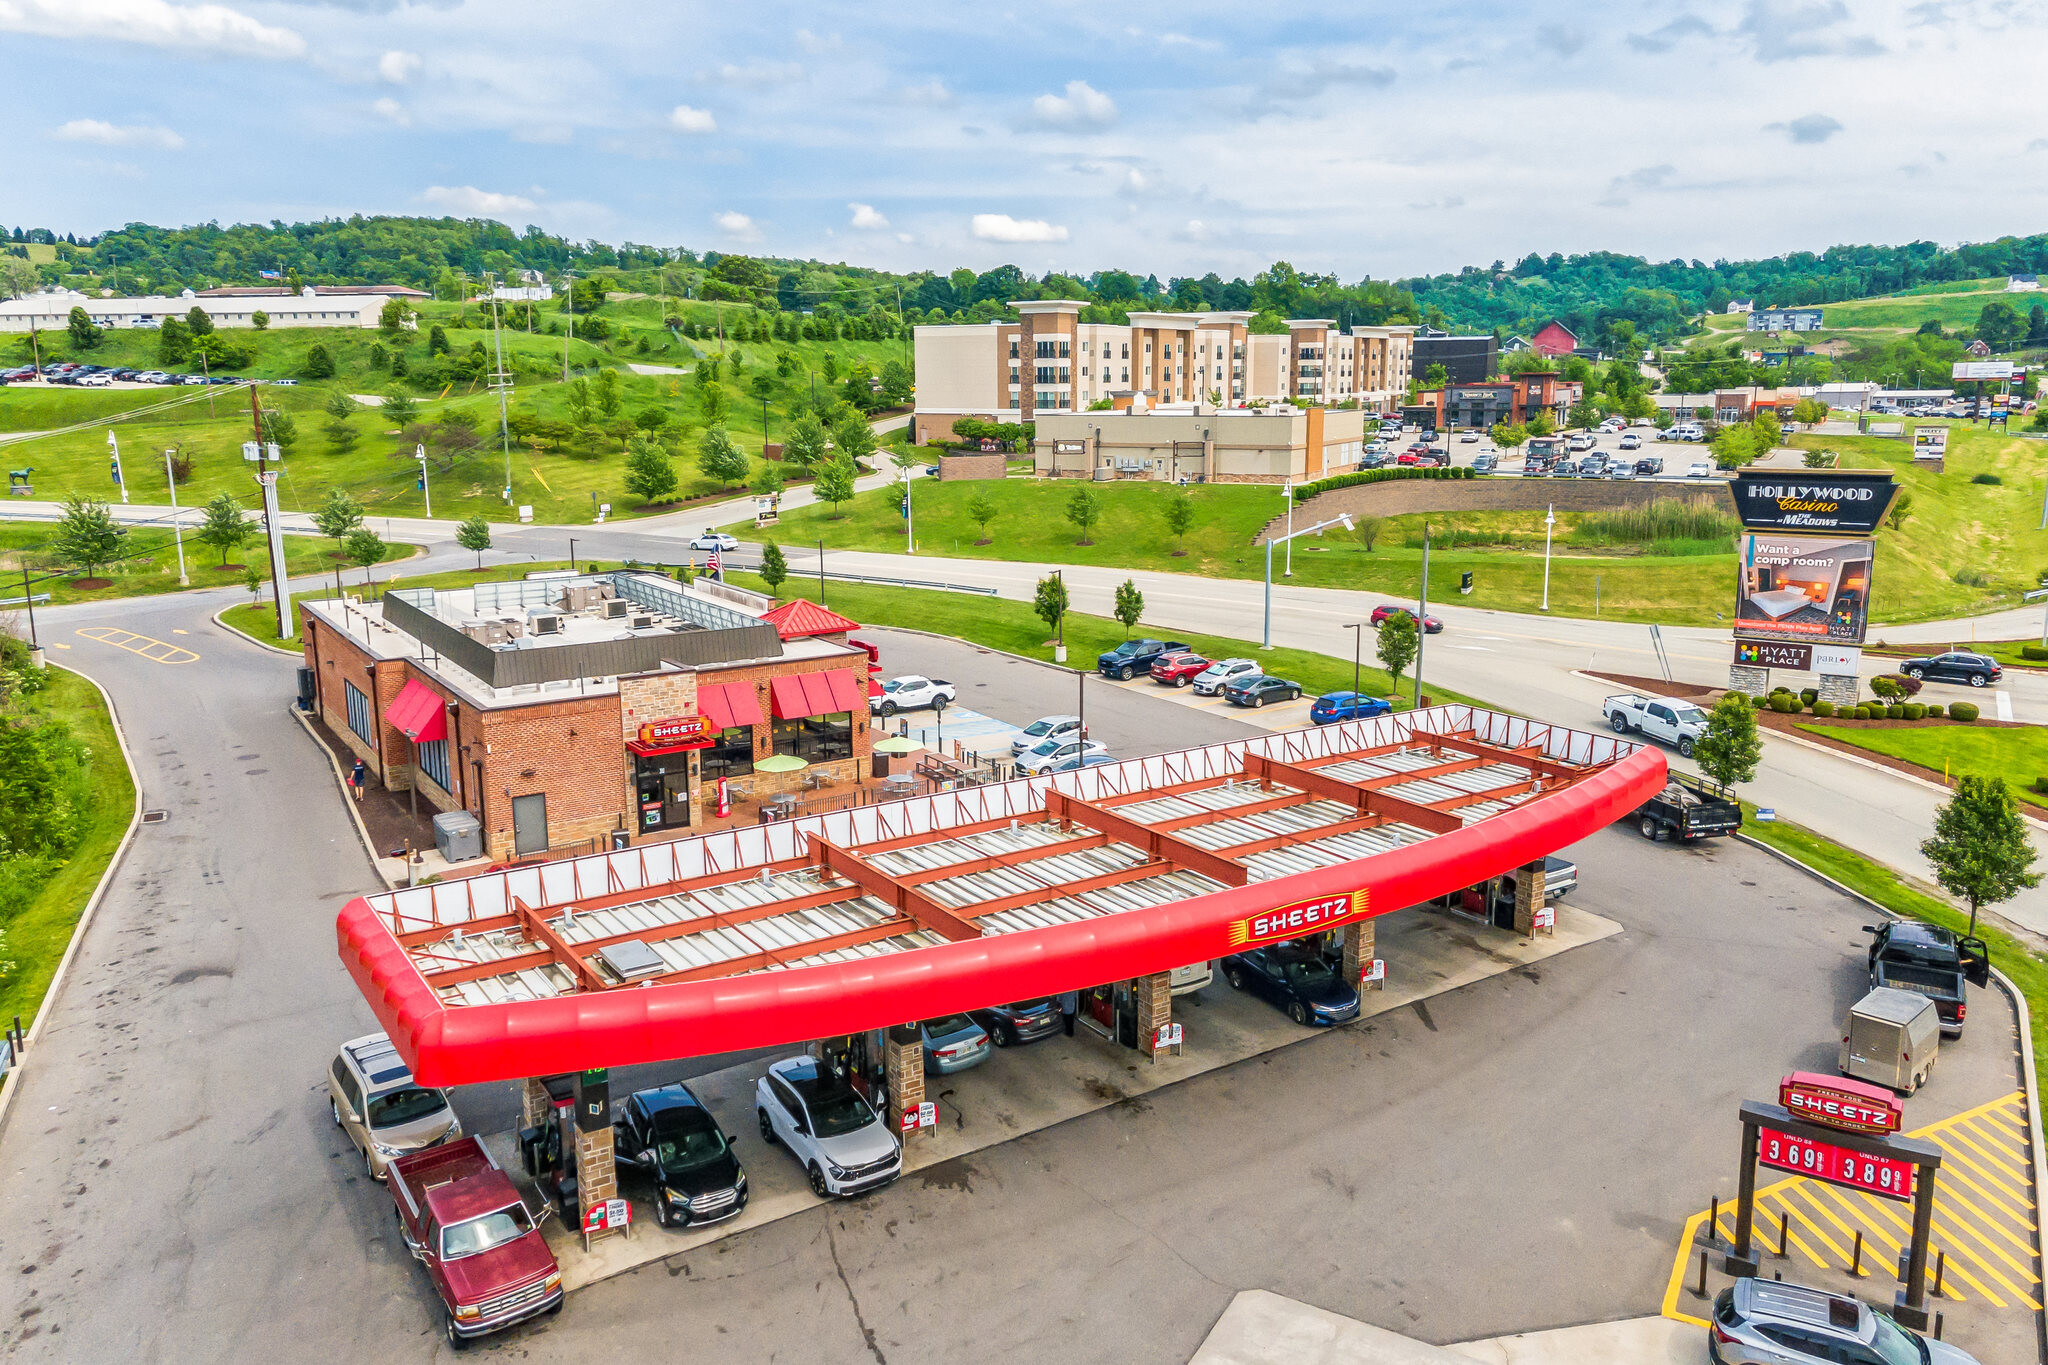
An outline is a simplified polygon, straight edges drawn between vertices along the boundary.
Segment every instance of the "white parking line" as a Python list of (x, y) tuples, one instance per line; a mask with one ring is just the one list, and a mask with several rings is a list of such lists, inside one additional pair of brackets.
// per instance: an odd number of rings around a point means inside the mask
[(2012, 704), (2009, 694), (2003, 690), (1995, 692), (1997, 720), (2009, 722), (2014, 719)]

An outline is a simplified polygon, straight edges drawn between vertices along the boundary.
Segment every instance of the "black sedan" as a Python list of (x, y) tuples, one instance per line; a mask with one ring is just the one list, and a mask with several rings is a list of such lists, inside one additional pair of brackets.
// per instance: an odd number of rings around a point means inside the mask
[(637, 1092), (627, 1101), (623, 1115), (614, 1121), (615, 1159), (619, 1166), (651, 1177), (656, 1222), (664, 1227), (690, 1227), (714, 1223), (737, 1215), (745, 1208), (748, 1196), (747, 1177), (717, 1121), (687, 1086), (676, 1084)]
[(1899, 671), (1909, 677), (1930, 681), (1965, 683), (1974, 687), (1983, 687), (2002, 678), (2002, 668), (1992, 657), (1974, 653), (1951, 651), (1940, 655), (1908, 660), (1902, 663)]
[(1356, 1018), (1360, 1010), (1359, 992), (1343, 980), (1336, 966), (1316, 952), (1284, 942), (1224, 958), (1223, 972), (1232, 989), (1247, 990), (1283, 1010), (1298, 1024), (1306, 1026), (1329, 1026)]
[(1232, 681), (1222, 690), (1226, 700), (1235, 705), (1254, 708), (1264, 707), (1270, 701), (1290, 701), (1300, 698), (1303, 690), (1299, 683), (1268, 675), (1253, 674)]
[(986, 1030), (996, 1047), (1005, 1047), (1039, 1040), (1062, 1030), (1062, 1020), (1057, 1001), (1048, 997), (970, 1011), (971, 1018)]

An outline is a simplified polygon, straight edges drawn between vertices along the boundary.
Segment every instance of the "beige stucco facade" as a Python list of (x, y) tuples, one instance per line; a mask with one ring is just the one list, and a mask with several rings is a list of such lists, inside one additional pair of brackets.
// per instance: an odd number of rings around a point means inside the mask
[(1168, 482), (1302, 482), (1355, 468), (1364, 447), (1365, 411), (1279, 406), (1265, 411), (1191, 406), (1163, 410), (1068, 413), (1043, 411), (1036, 417), (1035, 470), (1044, 477), (1086, 477), (1094, 480), (1141, 479)]

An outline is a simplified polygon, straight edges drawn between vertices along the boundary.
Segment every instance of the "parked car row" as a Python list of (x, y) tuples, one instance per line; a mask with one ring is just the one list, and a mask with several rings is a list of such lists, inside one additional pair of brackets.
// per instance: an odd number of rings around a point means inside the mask
[[(70, 361), (49, 363), (39, 369), (31, 364), (0, 370), (0, 383), (13, 384), (40, 381), (52, 384), (85, 387), (108, 387), (117, 382), (132, 382), (157, 385), (221, 385), (247, 383), (242, 377), (223, 375), (173, 374), (165, 371), (130, 367), (108, 367)], [(274, 383), (287, 384), (294, 382), (281, 380)]]

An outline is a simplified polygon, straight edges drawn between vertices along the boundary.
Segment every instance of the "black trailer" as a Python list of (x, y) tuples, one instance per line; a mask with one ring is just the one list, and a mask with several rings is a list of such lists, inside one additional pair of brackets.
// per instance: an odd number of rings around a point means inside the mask
[(1740, 828), (1742, 822), (1741, 807), (1731, 791), (1713, 782), (1684, 773), (1672, 772), (1667, 786), (1637, 810), (1634, 817), (1643, 836), (1654, 841), (1670, 838), (1689, 841), (1732, 834)]

